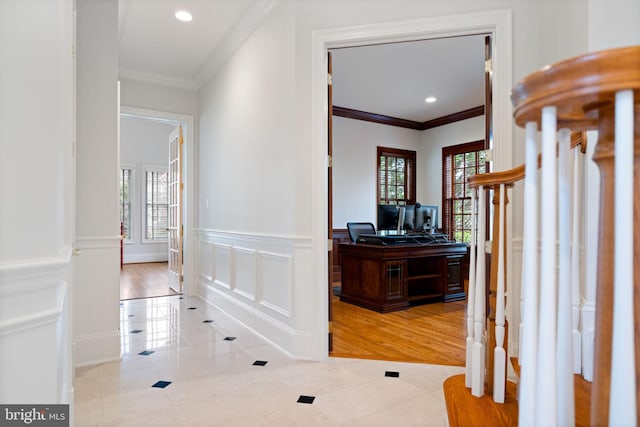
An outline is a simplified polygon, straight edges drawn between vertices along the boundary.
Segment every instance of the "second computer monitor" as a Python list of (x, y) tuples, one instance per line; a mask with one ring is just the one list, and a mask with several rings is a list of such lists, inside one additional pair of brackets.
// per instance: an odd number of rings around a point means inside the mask
[(435, 205), (420, 205), (420, 207), (416, 206), (415, 219), (415, 225), (414, 230), (419, 231), (425, 231), (430, 233), (438, 231), (438, 213), (439, 207)]

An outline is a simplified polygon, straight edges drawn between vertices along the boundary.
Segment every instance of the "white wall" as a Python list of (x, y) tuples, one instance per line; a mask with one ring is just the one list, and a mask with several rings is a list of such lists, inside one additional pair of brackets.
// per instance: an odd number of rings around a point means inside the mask
[[(313, 179), (324, 172), (315, 166), (312, 128), (313, 112), (322, 106), (314, 105), (313, 74), (313, 31), (344, 26), (352, 26), (509, 8), (513, 14), (513, 74), (518, 78), (528, 74), (549, 62), (582, 52), (586, 46), (585, 12), (582, 1), (572, 0), (542, 4), (523, 0), (463, 1), (452, 2), (401, 0), (397, 1), (283, 0), (201, 92), (200, 160), (200, 210), (201, 242), (199, 263), (202, 290), (213, 293), (206, 297), (225, 307), (244, 322), (263, 316), (263, 326), (257, 326), (259, 332), (277, 342), (276, 336), (292, 338), (285, 348), (296, 356), (319, 358), (326, 354), (326, 314), (320, 302), (326, 293), (320, 287), (317, 275), (326, 275), (322, 257), (310, 255), (321, 253), (326, 241), (310, 238), (312, 231), (325, 227), (323, 214), (311, 206), (326, 206), (326, 202), (314, 200)], [(243, 256), (236, 252), (246, 237), (254, 245), (265, 247), (272, 236), (301, 251), (288, 252), (292, 265), (273, 275), (265, 274), (258, 261), (253, 298), (248, 304), (234, 289)], [(261, 295), (272, 295), (274, 300), (294, 299), (288, 317), (281, 321), (261, 304)], [(513, 164), (522, 163), (522, 152), (518, 147), (514, 152)], [(550, 32), (551, 24), (554, 37), (540, 35), (541, 27)], [(521, 145), (524, 138), (518, 133), (513, 146)], [(301, 350), (302, 346), (303, 342), (312, 346)], [(280, 216), (273, 214), (272, 209), (282, 212)], [(270, 206), (266, 213), (260, 206)]]
[(77, 2), (77, 192), (76, 247), (80, 252), (75, 265), (75, 280), (73, 292), (75, 352), (75, 365), (83, 365), (118, 359), (120, 354), (119, 313), (119, 276), (120, 242), (118, 182), (119, 160), (117, 139), (118, 103), (117, 89), (118, 37), (117, 31), (118, 7), (117, 0), (85, 0)]
[(200, 93), (199, 194), (199, 270), (200, 292), (203, 297), (288, 352), (300, 358), (311, 358), (326, 335), (315, 328), (313, 320), (318, 308), (309, 310), (312, 295), (304, 289), (309, 282), (311, 244), (308, 227), (302, 231), (299, 222), (308, 223), (309, 219), (300, 215), (299, 205), (308, 201), (309, 187), (300, 192), (298, 166), (300, 146), (308, 143), (295, 138), (295, 125), (294, 10), (293, 2), (282, 2), (255, 32), (221, 68)]
[(167, 242), (150, 242), (144, 240), (145, 214), (145, 168), (150, 167), (157, 167), (167, 169), (168, 159), (168, 146), (169, 134), (175, 129), (175, 125), (141, 118), (123, 116), (121, 120), (120, 135), (120, 162), (121, 166), (131, 167), (133, 171), (133, 184), (130, 190), (131, 210), (131, 224), (130, 241), (125, 241), (124, 248), (124, 263), (168, 261), (168, 251)]
[[(381, 146), (411, 150), (417, 152), (416, 201), (425, 204), (432, 204), (440, 206), (442, 201), (442, 147), (484, 139), (484, 115), (423, 131), (402, 128), (340, 117), (333, 117), (333, 228), (345, 228), (348, 221), (364, 221), (376, 223), (376, 174), (377, 170), (376, 147)], [(443, 224), (440, 217), (439, 224)]]
[(73, 61), (71, 48), (73, 44), (73, 3), (65, 0), (5, 0), (0, 3), (0, 56), (3, 64), (0, 71), (0, 146), (2, 150), (0, 158), (0, 251), (0, 401), (4, 404), (53, 403), (72, 403), (71, 335), (70, 284), (72, 273), (71, 247), (74, 223), (74, 163), (72, 155), (74, 134)]
[[(416, 151), (417, 163), (421, 157), (421, 132), (416, 130), (408, 129), (334, 116), (333, 123), (333, 228), (344, 229), (348, 221), (360, 221), (376, 223), (377, 211), (376, 193), (377, 155), (377, 147), (381, 146)], [(417, 184), (417, 201), (422, 202), (420, 195), (424, 180), (422, 168), (417, 165), (418, 173), (416, 178)]]
[[(582, 374), (588, 381), (593, 379), (593, 354), (595, 330), (596, 286), (598, 259), (598, 233), (593, 231), (599, 228), (599, 212), (600, 202), (599, 198), (600, 174), (596, 165), (592, 160), (598, 136), (597, 131), (590, 131), (588, 135), (587, 151), (584, 157), (583, 170), (583, 182), (586, 189), (583, 200), (585, 216), (583, 225), (584, 233), (583, 286), (581, 295), (583, 299), (581, 312), (582, 340)], [(588, 51), (596, 51), (627, 46), (640, 45), (640, 27), (638, 23), (640, 16), (640, 2), (633, 0), (588, 0)]]
[(198, 111), (198, 91), (173, 87), (134, 80), (126, 78), (120, 78), (121, 90), (121, 106), (141, 108), (151, 110), (176, 113), (190, 115), (197, 117)]

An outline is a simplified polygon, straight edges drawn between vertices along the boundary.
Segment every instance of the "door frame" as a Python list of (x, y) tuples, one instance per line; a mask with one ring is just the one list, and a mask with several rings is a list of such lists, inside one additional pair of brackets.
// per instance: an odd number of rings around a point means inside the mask
[[(328, 358), (328, 344), (326, 338), (328, 331), (328, 305), (326, 294), (328, 279), (328, 244), (327, 235), (328, 219), (327, 144), (328, 136), (327, 123), (328, 101), (326, 79), (328, 50), (334, 48), (349, 47), (385, 43), (421, 40), (486, 33), (491, 34), (493, 45), (493, 131), (492, 170), (505, 170), (512, 167), (512, 151), (513, 129), (511, 114), (510, 94), (512, 86), (512, 43), (511, 10), (498, 10), (468, 14), (428, 18), (416, 20), (320, 30), (312, 32), (312, 98), (312, 226), (313, 292), (317, 306), (308, 308), (317, 314), (315, 328), (325, 340), (314, 349), (313, 359), (320, 360)], [(507, 265), (507, 283), (511, 283), (511, 267)], [(506, 233), (510, 237), (512, 224), (508, 222)], [(507, 251), (511, 251), (511, 239), (507, 239)], [(506, 215), (511, 215), (511, 204)], [(513, 257), (509, 257), (510, 264)]]
[(196, 205), (195, 179), (196, 175), (195, 150), (194, 116), (127, 106), (120, 106), (120, 115), (139, 118), (150, 119), (173, 124), (182, 124), (185, 150), (183, 160), (183, 180), (184, 184), (183, 201), (183, 210), (184, 214), (182, 220), (184, 229), (183, 240), (183, 272), (184, 276), (183, 287), (183, 294), (189, 296), (197, 293), (197, 284), (195, 280), (195, 266), (194, 237)]

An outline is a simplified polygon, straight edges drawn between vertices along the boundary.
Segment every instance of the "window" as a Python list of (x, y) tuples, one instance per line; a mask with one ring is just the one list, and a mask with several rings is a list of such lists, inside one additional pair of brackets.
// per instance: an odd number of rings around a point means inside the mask
[(147, 169), (145, 172), (145, 190), (146, 194), (145, 223), (145, 234), (144, 236), (146, 240), (166, 240), (168, 235), (168, 174), (166, 170), (156, 169)]
[(415, 204), (416, 178), (415, 174), (416, 156), (416, 152), (412, 151), (381, 147), (377, 148), (378, 157), (378, 183), (377, 187), (378, 199), (378, 204), (389, 204), (402, 205)]
[(472, 222), (471, 188), (467, 184), (467, 178), (473, 175), (487, 172), (484, 148), (484, 141), (482, 140), (443, 148), (443, 180), (443, 227), (445, 234), (459, 242), (470, 242)]
[(120, 201), (120, 221), (122, 225), (122, 234), (124, 237), (125, 241), (131, 241), (131, 224), (132, 226), (131, 217), (132, 206), (131, 205), (133, 184), (133, 169), (128, 167), (124, 167), (120, 169), (120, 183), (119, 187)]

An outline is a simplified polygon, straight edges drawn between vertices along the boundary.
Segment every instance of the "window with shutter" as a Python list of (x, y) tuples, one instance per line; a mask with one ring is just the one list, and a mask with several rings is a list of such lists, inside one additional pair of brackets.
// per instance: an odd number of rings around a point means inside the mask
[(442, 168), (443, 174), (442, 179), (443, 187), (442, 191), (443, 197), (442, 205), (443, 231), (458, 242), (469, 242), (471, 238), (472, 211), (471, 200), (471, 189), (467, 184), (467, 178), (473, 175), (487, 172), (487, 165), (485, 160), (484, 141), (482, 140), (442, 148)]
[(168, 174), (166, 170), (156, 169), (145, 169), (145, 197), (146, 201), (145, 216), (145, 240), (150, 241), (166, 240), (168, 235)]
[(377, 196), (378, 204), (410, 205), (416, 203), (416, 152), (414, 151), (382, 147), (377, 147), (377, 154), (378, 162), (377, 169), (378, 173), (377, 178)]
[(122, 226), (122, 234), (125, 241), (131, 241), (132, 231), (132, 223), (131, 219), (132, 201), (133, 177), (133, 168), (127, 167), (122, 167), (120, 170), (119, 190), (120, 198), (120, 219)]

